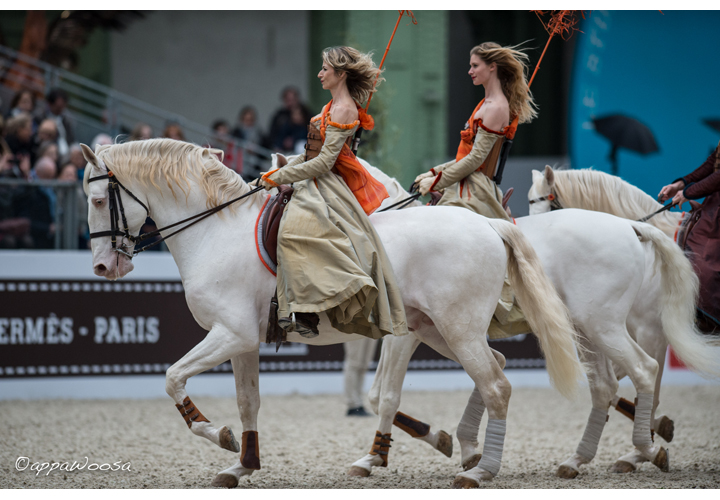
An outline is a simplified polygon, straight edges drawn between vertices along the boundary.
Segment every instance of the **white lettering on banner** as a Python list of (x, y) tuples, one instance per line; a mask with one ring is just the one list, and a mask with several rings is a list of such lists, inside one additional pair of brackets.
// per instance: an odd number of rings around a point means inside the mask
[(0, 317), (0, 345), (35, 344), (67, 344), (71, 343), (74, 337), (73, 326), (73, 318), (68, 317), (58, 318), (55, 313), (52, 313), (46, 318), (41, 317), (37, 318), (25, 317), (27, 318), (4, 318)]
[(94, 317), (95, 327), (95, 332), (94, 339), (95, 343), (100, 344), (104, 343), (109, 344), (120, 343), (124, 344), (135, 343), (156, 343), (159, 339), (160, 334), (159, 329), (159, 319), (156, 317), (123, 317), (119, 320), (113, 316), (107, 318), (100, 316)]

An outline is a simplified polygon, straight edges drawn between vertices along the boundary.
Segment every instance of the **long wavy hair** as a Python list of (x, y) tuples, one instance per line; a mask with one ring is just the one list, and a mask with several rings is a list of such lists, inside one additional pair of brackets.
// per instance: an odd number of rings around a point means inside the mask
[(338, 73), (347, 73), (346, 83), (350, 94), (353, 99), (361, 104), (366, 101), (380, 83), (385, 80), (381, 75), (382, 71), (376, 66), (372, 60), (372, 53), (363, 53), (351, 47), (343, 46), (326, 48), (322, 54), (323, 61), (331, 67)]
[(508, 101), (511, 118), (518, 117), (519, 123), (526, 123), (537, 117), (537, 106), (527, 84), (528, 56), (515, 46), (504, 47), (494, 42), (485, 42), (471, 49), (470, 55), (476, 55), (487, 64), (497, 63), (497, 76), (500, 81), (503, 92)]

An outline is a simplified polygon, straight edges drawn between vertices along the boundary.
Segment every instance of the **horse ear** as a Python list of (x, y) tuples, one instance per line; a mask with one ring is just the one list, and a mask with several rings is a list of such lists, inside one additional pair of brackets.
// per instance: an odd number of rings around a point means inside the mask
[(551, 188), (554, 184), (554, 172), (552, 168), (548, 165), (546, 165), (544, 172), (544, 176), (548, 184)]
[(534, 184), (540, 180), (543, 176), (543, 175), (540, 171), (533, 169), (532, 172), (532, 183)]
[(95, 167), (99, 168), (99, 162), (92, 149), (85, 144), (80, 144), (81, 150), (82, 148), (83, 155), (87, 162), (91, 164)]

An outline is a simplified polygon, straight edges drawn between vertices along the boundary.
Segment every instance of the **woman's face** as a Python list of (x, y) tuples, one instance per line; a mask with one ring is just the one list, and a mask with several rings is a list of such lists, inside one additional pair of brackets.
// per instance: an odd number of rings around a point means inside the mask
[(142, 126), (140, 130), (140, 139), (144, 139), (143, 140), (152, 138), (152, 131), (151, 127), (146, 125), (147, 126)]
[(72, 164), (66, 164), (62, 169), (58, 176), (58, 180), (62, 181), (71, 182), (75, 182), (78, 180), (77, 173), (77, 168)]
[(330, 90), (335, 88), (341, 83), (345, 81), (344, 74), (341, 77), (330, 65), (325, 62), (323, 62), (322, 68), (318, 75), (318, 77), (322, 84), (322, 88), (326, 90)]
[(31, 113), (33, 109), (33, 104), (32, 97), (29, 92), (25, 92), (21, 95), (16, 107), (21, 110), (26, 112)]
[(487, 83), (491, 75), (494, 71), (496, 67), (495, 62), (488, 66), (477, 54), (472, 54), (470, 61), (470, 68), (468, 72), (475, 86)]

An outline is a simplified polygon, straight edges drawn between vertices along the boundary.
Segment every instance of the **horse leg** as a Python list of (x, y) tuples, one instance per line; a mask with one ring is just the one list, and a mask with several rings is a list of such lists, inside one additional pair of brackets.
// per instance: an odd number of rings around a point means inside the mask
[(257, 352), (259, 344), (258, 340), (253, 341), (240, 337), (222, 325), (216, 323), (201, 342), (167, 370), (166, 375), (166, 393), (176, 402), (176, 406), (185, 420), (189, 429), (198, 436), (204, 437), (224, 449), (235, 452), (239, 452), (240, 448), (231, 430), (226, 426), (219, 428), (213, 426), (190, 399), (185, 389), (186, 383), (189, 378), (221, 364), (233, 356), (253, 350)]
[(237, 463), (217, 474), (212, 483), (213, 487), (233, 488), (237, 486), (241, 477), (251, 475), (253, 471), (260, 469), (258, 432), (257, 431), (257, 418), (260, 406), (259, 383), (259, 355), (258, 350), (236, 356), (231, 359), (235, 381), (238, 407), (243, 428), (242, 441), (242, 449)]
[[(465, 370), (472, 378), (488, 411), (488, 422), (486, 430), (482, 456), (477, 466), (458, 475), (453, 483), (453, 488), (471, 488), (478, 487), (481, 482), (492, 480), (500, 470), (502, 454), (506, 429), (506, 419), (508, 406), (511, 393), (511, 385), (503, 373), (500, 365), (492, 353), (485, 335), (465, 335), (451, 336), (444, 334), (446, 340)], [(480, 324), (479, 320), (468, 324)]]
[[(479, 389), (475, 387), (469, 399), (457, 430), (457, 437), (460, 443), (461, 455), (461, 467), (466, 471), (471, 469), (477, 466), (482, 457), (482, 453), (478, 448), (478, 441), (477, 439), (480, 425), (485, 409), (485, 404), (480, 393)], [(506, 362), (505, 357), (497, 351), (491, 349), (493, 355), (502, 369), (504, 369)]]
[(409, 361), (420, 342), (415, 336), (408, 335), (401, 337), (387, 337), (383, 339), (380, 360), (375, 376), (373, 387), (377, 389), (377, 393), (373, 394), (370, 402), (373, 409), (381, 417), (371, 450), (367, 455), (353, 463), (348, 472), (348, 476), (359, 477), (369, 477), (372, 467), (387, 467), (392, 427), (400, 402), (402, 386)]
[(653, 443), (651, 432), (652, 413), (654, 406), (654, 394), (656, 390), (657, 375), (659, 370), (658, 362), (650, 356), (632, 339), (623, 325), (607, 325), (603, 328), (596, 331), (603, 331), (603, 338), (594, 338), (588, 333), (589, 340), (596, 346), (608, 346), (602, 350), (606, 355), (630, 377), (637, 392), (633, 434), (633, 443), (637, 450), (621, 458), (612, 469), (616, 472), (624, 472), (629, 469), (634, 470), (641, 461), (650, 461), (664, 471), (668, 471), (668, 457), (667, 450)]
[(579, 474), (580, 466), (591, 462), (595, 455), (601, 435), (608, 417), (608, 411), (611, 399), (617, 390), (618, 384), (612, 364), (608, 358), (598, 351), (596, 347), (589, 343), (583, 335), (578, 335), (578, 341), (584, 349), (580, 349), (581, 358), (590, 368), (587, 375), (592, 399), (592, 409), (582, 438), (574, 454), (560, 465), (556, 473), (558, 477), (566, 479), (573, 479)]

